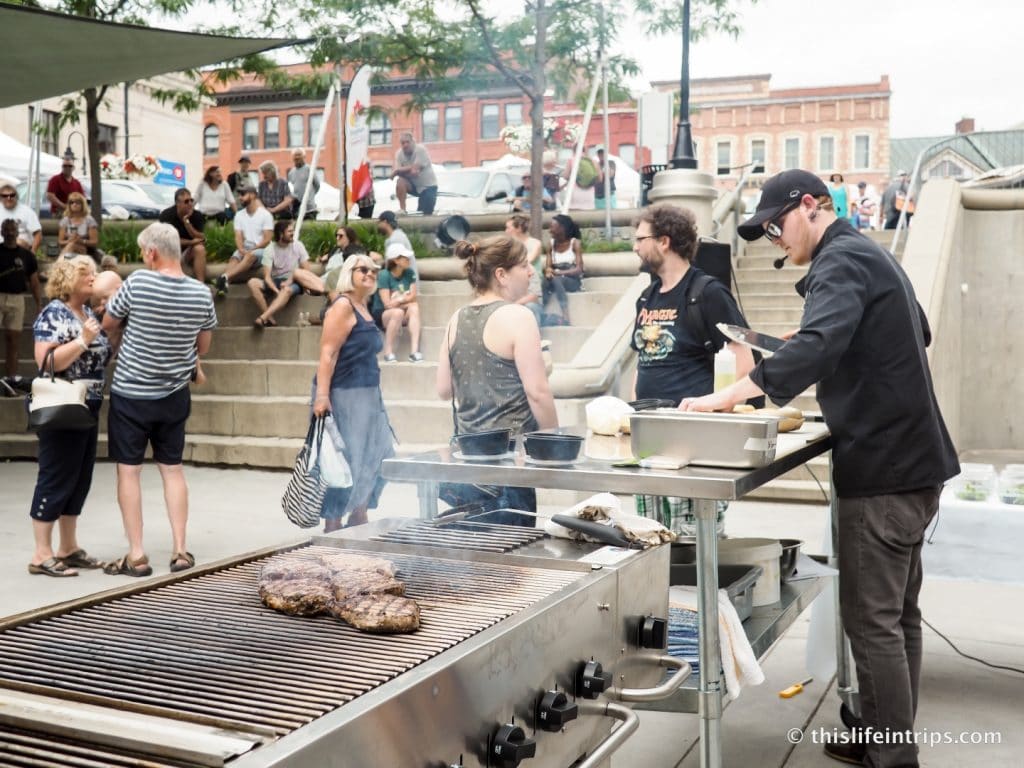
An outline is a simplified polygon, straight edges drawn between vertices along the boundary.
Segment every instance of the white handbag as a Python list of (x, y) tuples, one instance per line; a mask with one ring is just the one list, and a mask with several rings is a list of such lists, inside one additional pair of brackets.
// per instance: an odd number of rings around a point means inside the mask
[(58, 377), (54, 369), (54, 348), (49, 351), (44, 359), (41, 374), (32, 381), (31, 393), (28, 398), (28, 427), (29, 431), (71, 430), (78, 431), (91, 429), (96, 426), (97, 420), (87, 405), (88, 386), (85, 381), (74, 381)]

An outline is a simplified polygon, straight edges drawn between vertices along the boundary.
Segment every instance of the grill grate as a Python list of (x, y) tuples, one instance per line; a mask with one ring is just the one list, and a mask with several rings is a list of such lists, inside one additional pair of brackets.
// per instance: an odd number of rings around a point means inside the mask
[(422, 546), (441, 547), (462, 550), (499, 553), (509, 552), (543, 538), (545, 534), (542, 530), (517, 526), (475, 522), (462, 520), (448, 523), (442, 522), (417, 521), (374, 537), (375, 540)]
[[(0, 686), (175, 718), (280, 736), (302, 726), (557, 591), (579, 578), (579, 572), (391, 554), (380, 555), (394, 562), (410, 596), (421, 606), (421, 629), (410, 635), (368, 635), (330, 617), (302, 618), (284, 615), (262, 606), (257, 589), (257, 575), (269, 557), (19, 625), (0, 634)], [(325, 552), (356, 551), (309, 545), (275, 558), (308, 559)]]

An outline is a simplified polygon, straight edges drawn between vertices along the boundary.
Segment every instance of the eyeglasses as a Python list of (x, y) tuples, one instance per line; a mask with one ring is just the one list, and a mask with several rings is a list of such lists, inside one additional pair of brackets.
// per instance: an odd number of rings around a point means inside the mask
[(634, 243), (638, 243), (644, 240), (657, 238), (659, 236), (651, 234), (652, 235), (639, 236), (635, 236), (633, 239)]
[(0, 198), (7, 199), (16, 199), (18, 194), (14, 193), (2, 193), (1, 195), (0, 193)]
[(82, 205), (83, 203), (82, 201), (78, 200), (72, 200), (67, 204), (72, 205)]
[(369, 274), (374, 271), (370, 267), (362, 266), (358, 266), (353, 268), (352, 272), (358, 272), (365, 275)]
[(336, 234), (336, 238), (346, 237), (348, 235), (344, 232), (337, 232)]
[(783, 208), (777, 216), (769, 221), (765, 227), (764, 237), (774, 244), (783, 234), (782, 222), (786, 215), (797, 207), (800, 203), (798, 201)]
[(194, 199), (189, 198), (191, 199), (180, 200), (179, 202), (183, 204), (194, 204)]

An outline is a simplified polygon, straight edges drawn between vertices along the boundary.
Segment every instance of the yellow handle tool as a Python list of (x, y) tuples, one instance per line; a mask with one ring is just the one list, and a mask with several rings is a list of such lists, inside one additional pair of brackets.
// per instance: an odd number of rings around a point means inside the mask
[(810, 677), (789, 687), (779, 692), (779, 697), (786, 699), (790, 698), (802, 692), (806, 685), (813, 681), (813, 677)]

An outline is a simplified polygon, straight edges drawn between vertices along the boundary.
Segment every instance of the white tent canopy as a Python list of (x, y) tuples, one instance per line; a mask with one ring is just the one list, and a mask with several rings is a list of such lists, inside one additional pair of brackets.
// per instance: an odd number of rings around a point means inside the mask
[[(31, 148), (6, 134), (0, 133), (0, 175), (17, 179), (24, 179), (29, 175), (30, 165), (34, 171), (34, 161)], [(39, 169), (41, 177), (45, 179), (60, 172), (62, 161), (59, 157), (45, 153), (40, 153)]]

